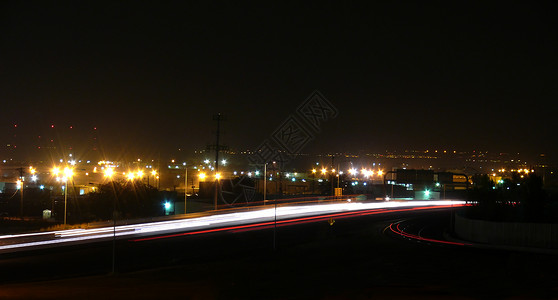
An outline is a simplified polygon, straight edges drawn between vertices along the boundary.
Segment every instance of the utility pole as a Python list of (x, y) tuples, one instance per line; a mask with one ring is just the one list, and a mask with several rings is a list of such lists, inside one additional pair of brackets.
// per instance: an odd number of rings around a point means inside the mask
[(266, 189), (267, 173), (267, 163), (264, 163), (264, 170), (263, 187), (263, 205), (267, 204), (266, 203), (266, 195), (267, 187)]
[(340, 176), (341, 174), (340, 169), (340, 165), (338, 162), (337, 173), (337, 188), (340, 188)]
[[(331, 196), (332, 196), (336, 195), (334, 193), (334, 175), (332, 171), (331, 173), (331, 177), (330, 175), (331, 181)], [(331, 157), (331, 168), (333, 171), (334, 167), (334, 160), (335, 156), (333, 154)]]
[(217, 177), (218, 172), (219, 168), (219, 153), (220, 149), (219, 149), (220, 127), (220, 122), (222, 118), (222, 117), (221, 113), (216, 114), (213, 119), (217, 121), (217, 125), (215, 151), (215, 176), (216, 174), (215, 182), (214, 203), (214, 209), (217, 210), (218, 190), (219, 179)]
[(184, 214), (186, 214), (186, 200), (188, 200), (188, 165), (187, 163), (184, 167), (185, 171), (184, 172)]
[(157, 179), (157, 190), (160, 190), (160, 179), (162, 175), (161, 164), (160, 165), (161, 159), (161, 153), (159, 150), (158, 157), (158, 166), (157, 166), (159, 174), (158, 173), (159, 178), (156, 178), (156, 176), (154, 176), (154, 180)]
[(219, 113), (213, 116), (213, 121), (217, 121), (216, 140), (215, 145), (208, 146), (208, 150), (215, 149), (215, 176), (214, 203), (214, 209), (217, 210), (217, 206), (219, 190), (219, 179), (217, 177), (219, 169), (219, 151), (228, 149), (226, 148), (228, 147), (220, 145), (220, 125), (221, 121), (225, 120), (225, 116)]

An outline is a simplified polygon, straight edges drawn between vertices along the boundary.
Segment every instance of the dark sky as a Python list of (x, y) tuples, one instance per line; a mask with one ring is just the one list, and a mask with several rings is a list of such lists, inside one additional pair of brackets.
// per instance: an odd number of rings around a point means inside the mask
[(492, 5), (468, 2), (428, 4), (409, 2), (359, 5), (344, 1), (309, 4), (290, 2), (236, 3), (175, 1), (13, 1), (0, 4), (0, 89), (2, 144), (9, 143), (16, 123), (21, 136), (42, 135), (52, 123), (59, 128), (74, 126), (75, 140), (88, 135), (95, 126), (105, 149), (124, 148), (150, 152), (181, 148), (198, 149), (213, 141), (213, 113), (222, 112), (229, 118), (224, 123), (224, 142), (237, 149), (256, 148), (316, 88), (340, 110), (338, 117), (324, 124), (321, 133), (306, 150), (319, 152), (397, 149), (481, 149), (504, 152), (557, 153), (557, 45), (555, 7), (530, 1)]

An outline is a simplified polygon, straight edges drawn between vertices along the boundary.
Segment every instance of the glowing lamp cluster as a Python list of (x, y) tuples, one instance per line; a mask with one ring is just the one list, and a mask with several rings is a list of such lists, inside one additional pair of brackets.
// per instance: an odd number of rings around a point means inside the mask
[[(66, 182), (74, 176), (74, 172), (72, 168), (68, 167), (63, 167), (65, 168), (61, 170), (59, 167), (53, 167), (51, 170), (52, 175), (55, 176), (57, 181), (62, 181)], [(59, 176), (61, 175), (62, 177)]]

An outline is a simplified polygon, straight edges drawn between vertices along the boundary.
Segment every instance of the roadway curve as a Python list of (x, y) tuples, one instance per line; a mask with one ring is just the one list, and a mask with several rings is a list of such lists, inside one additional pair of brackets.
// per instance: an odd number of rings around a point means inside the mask
[[(437, 233), (429, 224), (449, 224), (450, 208), (442, 206), (436, 208), (426, 205), (421, 207), (366, 208), (352, 211), (331, 211), (289, 218), (278, 218), (278, 227), (270, 226), (269, 219), (239, 224), (222, 224), (217, 227), (163, 231), (154, 234), (121, 236), (116, 242), (116, 276), (103, 276), (110, 272), (112, 259), (112, 242), (100, 239), (82, 244), (63, 243), (59, 246), (0, 254), (0, 298), (39, 299), (116, 298), (153, 299), (163, 295), (173, 298), (188, 296), (192, 298), (253, 299), (388, 298), (419, 298), (423, 299), (470, 298), (551, 297), (557, 280), (558, 257), (549, 255), (507, 252), (440, 244), (414, 238), (435, 238)], [(400, 235), (389, 230), (390, 224), (400, 224), (399, 230), (414, 237), (394, 238), (389, 235)], [(94, 274), (102, 276), (78, 276)]]
[(176, 220), (101, 228), (72, 230), (3, 236), (0, 239), (0, 264), (4, 270), (28, 270), (24, 273), (14, 272), (4, 272), (0, 274), (0, 282), (28, 280), (41, 280), (64, 277), (98, 274), (105, 274), (112, 269), (112, 250), (114, 245), (116, 271), (126, 272), (181, 263), (194, 257), (210, 261), (214, 258), (229, 257), (229, 255), (243, 255), (252, 251), (274, 251), (273, 248), (281, 249), (314, 241), (316, 236), (328, 239), (337, 232), (345, 231), (349, 232), (356, 229), (340, 229), (353, 220), (368, 220), (372, 222), (397, 219), (403, 217), (460, 206), (465, 203), (458, 201), (421, 201), (399, 202), (386, 202), (358, 203), (345, 202), (311, 205), (286, 205), (275, 208), (262, 208), (245, 211), (234, 210), (224, 214), (216, 214)]

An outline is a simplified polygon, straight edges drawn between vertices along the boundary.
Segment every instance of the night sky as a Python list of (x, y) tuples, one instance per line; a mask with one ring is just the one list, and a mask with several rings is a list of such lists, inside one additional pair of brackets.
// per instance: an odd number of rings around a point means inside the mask
[(322, 125), (321, 132), (305, 150), (318, 152), (399, 149), (478, 149), (501, 152), (547, 153), (551, 157), (558, 152), (557, 129), (557, 25), (555, 7), (530, 1), (489, 5), (484, 2), (433, 5), (416, 2), (358, 5), (343, 1), (306, 4), (297, 2), (251, 3), (131, 1), (10, 1), (0, 4), (0, 137), (2, 144), (10, 143), (17, 123), (19, 138), (29, 141), (49, 130), (54, 123), (59, 136), (73, 135), (74, 141), (91, 136), (92, 127), (97, 127), (99, 140), (106, 151), (124, 151), (141, 153), (172, 152), (179, 148), (194, 151), (214, 142), (212, 114), (225, 113), (223, 142), (235, 149), (254, 149), (278, 127), (313, 90), (319, 90), (339, 111), (338, 117)]

